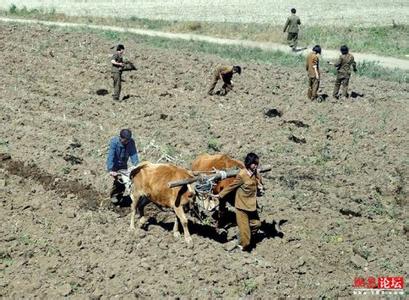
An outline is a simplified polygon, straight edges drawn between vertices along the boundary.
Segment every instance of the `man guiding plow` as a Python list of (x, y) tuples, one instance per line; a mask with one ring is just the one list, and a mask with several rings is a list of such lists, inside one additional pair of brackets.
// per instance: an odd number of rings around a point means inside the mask
[(113, 185), (110, 194), (111, 202), (114, 204), (119, 204), (122, 199), (123, 195), (125, 191), (125, 187), (122, 182), (122, 178), (121, 173), (127, 169), (127, 165), (129, 158), (134, 166), (135, 166), (139, 163), (139, 159), (134, 139), (132, 137), (132, 132), (128, 129), (122, 129), (118, 136), (113, 137), (110, 142), (108, 155), (106, 163), (108, 172), (114, 179)]

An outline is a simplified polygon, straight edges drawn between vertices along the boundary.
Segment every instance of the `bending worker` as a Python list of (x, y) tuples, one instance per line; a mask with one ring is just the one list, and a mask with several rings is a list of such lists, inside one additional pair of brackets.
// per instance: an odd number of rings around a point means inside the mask
[(213, 75), (213, 80), (208, 92), (209, 95), (214, 95), (214, 90), (217, 84), (217, 83), (220, 79), (223, 81), (223, 85), (220, 91), (219, 90), (216, 94), (223, 96), (233, 89), (233, 85), (232, 78), (234, 73), (242, 74), (241, 73), (241, 67), (239, 66), (221, 66), (216, 69)]

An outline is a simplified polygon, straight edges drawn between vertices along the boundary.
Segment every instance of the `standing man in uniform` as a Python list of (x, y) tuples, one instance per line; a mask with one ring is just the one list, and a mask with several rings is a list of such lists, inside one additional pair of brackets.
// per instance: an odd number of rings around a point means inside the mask
[(321, 53), (321, 48), (319, 45), (315, 45), (317, 46), (314, 46), (311, 53), (307, 56), (306, 63), (306, 70), (308, 73), (309, 83), (308, 92), (307, 94), (309, 99), (313, 101), (317, 99), (318, 97), (318, 92), (320, 81), (320, 80), (319, 57)]
[(296, 14), (296, 9), (292, 7), (291, 11), (291, 15), (288, 17), (283, 30), (284, 34), (288, 28), (288, 33), (287, 40), (289, 45), (292, 49), (292, 51), (297, 51), (298, 34), (299, 30), (299, 25), (301, 25), (301, 23), (300, 19)]
[(120, 170), (127, 169), (127, 164), (129, 157), (133, 165), (137, 165), (139, 161), (134, 139), (132, 138), (132, 134), (131, 130), (127, 129), (121, 129), (119, 135), (112, 138), (109, 145), (109, 151), (106, 164), (107, 166), (107, 170), (114, 179), (113, 186), (110, 195), (112, 203), (117, 204), (122, 198), (125, 187), (118, 179), (118, 175), (117, 171)]
[(241, 169), (239, 173), (231, 184), (220, 192), (216, 197), (223, 199), (228, 194), (232, 192), (236, 192), (234, 205), (236, 214), (236, 219), (240, 234), (239, 247), (242, 250), (247, 251), (251, 243), (251, 238), (259, 229), (261, 225), (257, 210), (257, 201), (256, 199), (258, 182), (262, 182), (257, 170), (259, 163), (259, 157), (254, 153), (248, 153), (244, 161), (245, 169)]
[(222, 66), (217, 68), (213, 74), (213, 80), (211, 85), (208, 91), (208, 95), (214, 95), (214, 90), (216, 86), (218, 81), (221, 80), (223, 81), (223, 85), (221, 89), (218, 93), (218, 94), (222, 96), (226, 95), (229, 91), (231, 91), (233, 87), (233, 83), (232, 78), (234, 73), (242, 74), (241, 73), (241, 67), (239, 66)]
[(113, 55), (111, 61), (112, 67), (111, 72), (112, 70), (112, 75), (114, 88), (113, 99), (114, 100), (118, 101), (120, 98), (121, 89), (122, 73), (123, 69), (125, 65), (123, 61), (123, 55), (125, 50), (124, 45), (120, 44), (116, 47), (116, 51)]
[(356, 63), (353, 55), (349, 53), (349, 49), (346, 45), (342, 45), (340, 49), (341, 54), (338, 60), (334, 63), (329, 63), (335, 66), (337, 70), (337, 75), (334, 88), (333, 95), (334, 98), (339, 99), (339, 94), (340, 86), (342, 86), (342, 96), (348, 97), (348, 89), (349, 81), (351, 74), (351, 66), (353, 71), (357, 73)]

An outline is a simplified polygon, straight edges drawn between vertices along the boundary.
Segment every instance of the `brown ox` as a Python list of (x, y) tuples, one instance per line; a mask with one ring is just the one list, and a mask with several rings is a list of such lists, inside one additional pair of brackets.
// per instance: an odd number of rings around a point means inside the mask
[[(200, 154), (192, 163), (192, 171), (197, 172), (205, 172), (212, 171), (215, 169), (219, 170), (223, 170), (235, 168), (239, 168), (241, 169), (245, 168), (244, 163), (238, 160), (234, 159), (229, 156), (225, 154), (216, 154), (212, 155), (206, 154)], [(226, 211), (226, 202), (228, 202), (234, 206), (234, 193), (229, 194), (219, 204), (219, 215), (218, 226), (220, 226), (223, 218)], [(219, 194), (222, 190), (228, 186), (234, 181), (234, 177), (230, 178), (227, 178), (216, 183), (214, 187), (212, 192), (215, 194)], [(258, 194), (259, 196), (264, 194), (264, 190), (261, 179), (258, 185)]]
[(149, 162), (141, 162), (136, 168), (131, 171), (130, 177), (133, 184), (131, 212), (131, 222), (130, 226), (131, 230), (135, 230), (135, 215), (137, 209), (140, 217), (140, 227), (146, 223), (143, 210), (145, 205), (150, 201), (160, 206), (172, 208), (176, 215), (173, 230), (174, 237), (179, 237), (178, 224), (178, 218), (183, 226), (185, 240), (189, 244), (193, 243), (188, 229), (188, 221), (183, 208), (184, 206), (189, 204), (195, 196), (192, 189), (189, 185), (173, 188), (168, 188), (168, 182), (183, 179), (191, 178), (192, 176), (186, 169), (169, 164), (153, 164)]

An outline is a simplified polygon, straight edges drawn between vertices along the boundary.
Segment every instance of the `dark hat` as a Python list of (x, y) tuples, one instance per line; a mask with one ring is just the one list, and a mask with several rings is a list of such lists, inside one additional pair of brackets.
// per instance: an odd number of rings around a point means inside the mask
[(348, 54), (349, 52), (349, 50), (347, 46), (346, 45), (342, 45), (340, 48), (340, 52), (343, 54)]
[(248, 167), (252, 164), (254, 163), (258, 163), (259, 162), (259, 158), (258, 155), (252, 152), (250, 153), (248, 153), (245, 158), (244, 161), (245, 166)]
[(120, 137), (124, 139), (130, 140), (132, 138), (132, 134), (131, 130), (127, 129), (122, 129), (120, 132)]
[(240, 76), (241, 72), (241, 67), (239, 66), (233, 66), (233, 70), (239, 74)]
[(314, 46), (312, 50), (317, 53), (320, 54), (321, 54), (321, 49), (320, 45), (315, 45), (317, 46)]

